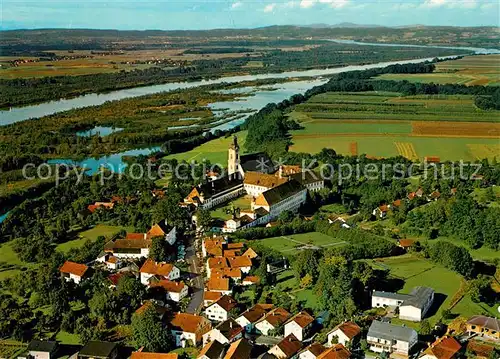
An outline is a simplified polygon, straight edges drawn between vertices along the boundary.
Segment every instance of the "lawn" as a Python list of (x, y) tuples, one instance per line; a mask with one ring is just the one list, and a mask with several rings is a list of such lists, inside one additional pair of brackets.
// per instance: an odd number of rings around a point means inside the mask
[[(391, 277), (404, 280), (404, 287), (398, 292), (406, 294), (410, 292), (416, 286), (426, 286), (435, 289), (435, 303), (439, 304), (439, 309), (436, 304), (430, 311), (430, 317), (428, 318), (431, 324), (436, 323), (440, 318), (442, 309), (449, 308), (454, 296), (459, 290), (464, 282), (463, 278), (458, 274), (439, 265), (437, 265), (428, 260), (408, 254), (402, 256), (366, 261), (375, 268), (384, 270), (389, 268)], [(494, 309), (487, 306), (483, 303), (478, 304), (473, 302), (468, 294), (451, 309), (452, 313), (467, 317), (485, 312), (494, 313)], [(411, 326), (411, 322), (401, 321), (396, 321), (407, 324)]]
[(326, 247), (338, 245), (345, 243), (337, 239), (318, 232), (291, 235), (261, 239), (253, 242), (258, 243), (283, 253), (292, 254), (296, 253), (297, 250), (309, 248)]
[(317, 295), (313, 294), (313, 289), (300, 289), (299, 284), (296, 278), (293, 270), (289, 269), (282, 272), (277, 276), (277, 281), (276, 286), (286, 292), (288, 292), (299, 300), (305, 302), (307, 308), (315, 309), (317, 307), (318, 301)]
[(12, 247), (13, 242), (8, 242), (0, 245), (0, 281), (8, 277), (11, 277), (15, 275), (25, 268), (26, 268), (34, 265), (27, 263), (20, 260), (18, 256), (14, 251)]
[(73, 334), (63, 331), (59, 331), (56, 336), (56, 340), (62, 344), (73, 345), (81, 344), (79, 335), (77, 334)]
[(116, 233), (123, 229), (128, 232), (133, 232), (135, 228), (129, 227), (112, 226), (103, 224), (100, 224), (88, 230), (79, 233), (78, 238), (64, 243), (59, 244), (56, 249), (64, 253), (68, 252), (71, 248), (78, 248), (82, 247), (87, 240), (94, 241), (100, 236), (105, 236), (103, 237), (109, 238)]
[[(207, 159), (212, 164), (221, 164), (223, 168), (227, 166), (228, 149), (232, 141), (232, 136), (225, 138), (218, 138), (203, 144), (190, 151), (177, 154), (173, 154), (166, 157), (167, 159), (171, 159), (175, 158), (179, 161), (185, 161), (189, 162), (193, 161), (200, 162)], [(246, 130), (241, 132), (237, 133), (240, 148), (243, 148), (247, 134)]]
[(179, 355), (180, 358), (183, 354), (185, 354), (190, 358), (194, 359), (198, 357), (199, 351), (197, 348), (179, 348), (170, 352), (170, 353), (174, 353)]
[(427, 156), (436, 156), (443, 160), (462, 160), (470, 161), (486, 158), (492, 159), (498, 155), (498, 138), (500, 111), (484, 111), (475, 107), (472, 96), (455, 95), (451, 96), (441, 95), (402, 96), (395, 94), (370, 92), (366, 93), (326, 93), (312, 97), (308, 102), (296, 106), (290, 117), (301, 123), (303, 129), (292, 131), (292, 145), (290, 150), (295, 152), (318, 153), (324, 148), (332, 148), (338, 153), (345, 155), (358, 155), (363, 154), (376, 157), (393, 157), (399, 155), (412, 159), (423, 159)]
[(244, 196), (235, 199), (222, 205), (218, 206), (211, 210), (211, 216), (218, 219), (223, 220), (229, 220), (232, 216), (231, 211), (234, 206), (234, 209), (238, 208), (241, 210), (248, 210), (251, 208), (251, 204), (252, 196)]

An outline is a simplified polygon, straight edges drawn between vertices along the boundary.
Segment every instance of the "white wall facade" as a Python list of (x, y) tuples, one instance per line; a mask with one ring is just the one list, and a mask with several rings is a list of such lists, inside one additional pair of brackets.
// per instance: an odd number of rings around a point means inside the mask
[(179, 347), (185, 347), (187, 346), (189, 341), (191, 341), (194, 345), (198, 344), (196, 342), (196, 335), (195, 333), (191, 333), (173, 330), (172, 329), (172, 334), (174, 337), (176, 342), (176, 346)]
[(166, 297), (167, 300), (171, 300), (177, 302), (179, 302), (188, 295), (189, 288), (185, 285), (182, 289), (181, 292), (167, 292)]
[(303, 341), (304, 339), (305, 334), (305, 330), (294, 321), (291, 321), (284, 326), (284, 336), (286, 337), (291, 334), (295, 334), (294, 335), (299, 341)]
[(343, 345), (346, 346), (346, 344), (351, 340), (339, 329), (336, 330), (328, 334), (327, 341), (327, 347), (331, 347), (333, 346), (332, 341), (335, 336), (338, 338), (338, 343)]
[(269, 335), (269, 332), (275, 329), (267, 320), (262, 320), (264, 321), (258, 322), (255, 326), (255, 327), (258, 331), (264, 335)]
[(205, 313), (206, 317), (211, 320), (216, 321), (224, 321), (228, 319), (229, 317), (229, 313), (217, 303), (215, 303), (206, 308)]
[(397, 299), (384, 297), (378, 296), (372, 296), (372, 308), (382, 307), (387, 306), (394, 307), (398, 307), (402, 304), (404, 300), (402, 299)]

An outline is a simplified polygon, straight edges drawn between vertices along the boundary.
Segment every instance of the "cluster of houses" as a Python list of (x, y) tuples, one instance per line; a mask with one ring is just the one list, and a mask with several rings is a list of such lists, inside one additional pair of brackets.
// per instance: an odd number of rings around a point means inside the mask
[[(422, 188), (418, 188), (416, 191), (408, 193), (407, 197), (404, 199), (398, 199), (388, 204), (382, 204), (374, 209), (371, 214), (375, 217), (382, 219), (386, 218), (388, 213), (400, 207), (405, 200), (408, 203), (415, 200), (420, 199), (424, 199), (428, 202), (434, 201), (438, 200), (441, 196), (440, 192), (435, 190), (430, 193), (426, 195)], [(457, 191), (456, 187), (450, 190), (450, 195), (455, 195)]]
[(235, 135), (228, 151), (228, 167), (227, 175), (213, 179), (206, 183), (194, 187), (184, 200), (183, 205), (204, 209), (210, 209), (237, 197), (245, 195), (249, 197), (249, 209), (234, 214), (232, 218), (225, 222), (222, 231), (228, 233), (269, 223), (283, 212), (288, 211), (296, 212), (306, 201), (307, 191), (318, 191), (325, 187), (324, 180), (318, 176), (306, 171), (302, 171), (299, 166), (278, 166), (264, 153), (240, 155), (238, 141)]
[[(168, 320), (168, 327), (175, 340), (175, 344), (180, 347), (189, 345), (200, 349), (197, 359), (346, 359), (354, 357), (351, 350), (364, 336), (371, 351), (375, 353), (385, 352), (393, 358), (407, 358), (414, 354), (419, 338), (417, 332), (411, 328), (375, 319), (364, 334), (360, 326), (351, 321), (341, 323), (328, 332), (325, 344), (313, 340), (318, 320), (305, 311), (292, 315), (282, 308), (275, 307), (271, 304), (256, 304), (239, 315), (217, 322), (212, 321), (203, 316), (185, 313), (174, 313)], [(460, 359), (466, 350), (475, 352), (478, 358), (491, 356), (493, 346), (478, 345), (484, 349), (481, 353), (473, 344), (477, 341), (460, 341), (448, 334), (438, 338), (431, 344), (419, 351), (418, 359)], [(177, 359), (177, 354), (151, 353), (143, 352), (142, 348), (137, 351), (124, 355), (119, 344), (110, 342), (90, 341), (69, 358), (76, 359), (88, 359), (92, 358), (109, 359), (121, 358), (140, 359)], [(466, 324), (466, 334), (470, 336), (478, 336), (493, 342), (500, 342), (500, 320), (478, 315), (469, 319)], [(18, 359), (45, 358), (55, 358), (58, 351), (58, 342), (33, 340), (24, 354), (18, 356)], [(259, 343), (258, 335), (265, 335), (269, 339), (263, 344)], [(278, 326), (284, 330), (282, 336), (275, 333)], [(159, 313), (159, 319), (165, 315), (165, 311)], [(148, 301), (139, 311), (152, 303)]]

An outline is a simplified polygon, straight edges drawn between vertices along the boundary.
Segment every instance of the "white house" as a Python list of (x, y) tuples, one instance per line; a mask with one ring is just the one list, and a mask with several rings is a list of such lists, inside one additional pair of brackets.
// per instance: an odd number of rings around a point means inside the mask
[(203, 335), (203, 346), (212, 341), (217, 341), (223, 344), (229, 344), (243, 337), (244, 329), (237, 322), (232, 319), (227, 320), (222, 322), (215, 328)]
[(273, 309), (273, 304), (257, 304), (247, 310), (243, 313), (237, 318), (236, 317), (236, 322), (244, 328), (247, 333), (252, 333), (255, 328), (255, 324), (264, 317), (267, 313)]
[(273, 355), (279, 359), (287, 359), (294, 358), (298, 353), (302, 347), (302, 342), (296, 338), (295, 338), (293, 334), (289, 334), (291, 335), (287, 336), (277, 344), (270, 349), (268, 353)]
[(417, 332), (413, 329), (408, 327), (394, 325), (392, 324), (375, 320), (372, 322), (367, 335), (367, 341), (370, 346), (370, 351), (379, 352), (395, 353), (399, 355), (407, 357), (418, 340)]
[(399, 309), (399, 318), (406, 320), (419, 322), (424, 318), (429, 309), (432, 305), (434, 298), (434, 290), (430, 288), (426, 287), (419, 287), (414, 288), (410, 294), (410, 298), (406, 299), (401, 305)]
[(150, 286), (151, 290), (161, 290), (165, 292), (166, 300), (170, 300), (176, 302), (180, 302), (184, 298), (188, 296), (189, 288), (184, 282), (178, 282), (167, 280), (162, 280), (153, 283), (152, 282)]
[(433, 343), (424, 351), (423, 355), (418, 358), (421, 359), (453, 359), (457, 358), (458, 354), (462, 348), (461, 344), (457, 340), (452, 337), (445, 336), (438, 339)]
[(275, 308), (266, 314), (265, 317), (255, 324), (255, 328), (264, 335), (270, 335), (270, 332), (277, 329), (281, 326), (290, 318), (291, 314), (282, 308)]
[(77, 284), (81, 282), (85, 277), (89, 268), (85, 265), (69, 261), (66, 261), (60, 268), (60, 272), (66, 281), (72, 281)]
[(414, 288), (410, 294), (403, 294), (387, 292), (374, 291), (372, 297), (372, 308), (381, 307), (399, 307), (399, 315), (400, 319), (415, 321), (421, 321), (429, 309), (432, 305), (434, 298), (434, 290), (431, 288), (418, 286)]
[[(357, 336), (361, 333), (361, 328), (356, 324), (350, 321), (348, 321), (343, 323), (336, 326), (333, 330), (328, 333), (327, 338), (327, 347), (331, 347), (334, 343), (334, 341), (345, 346), (350, 342)], [(336, 338), (336, 340), (333, 339)]]
[(284, 331), (284, 335), (287, 336), (293, 334), (298, 340), (302, 341), (304, 340), (314, 321), (314, 319), (308, 312), (302, 311), (295, 315), (285, 324)]
[(141, 283), (145, 285), (149, 285), (149, 280), (154, 276), (158, 277), (159, 281), (164, 279), (168, 280), (173, 281), (180, 278), (180, 269), (172, 264), (163, 262), (156, 262), (149, 257), (140, 269)]
[(323, 344), (317, 343), (316, 342), (311, 344), (300, 352), (299, 355), (299, 359), (315, 359), (319, 357), (327, 348), (322, 345)]
[(177, 347), (196, 346), (201, 343), (203, 335), (211, 330), (211, 323), (205, 318), (197, 315), (185, 313), (176, 313), (170, 321), (171, 332), (175, 340)]
[(26, 350), (25, 354), (20, 355), (16, 358), (21, 359), (51, 359), (55, 358), (56, 353), (58, 346), (57, 341), (52, 341), (32, 340), (29, 344)]
[(393, 308), (401, 306), (404, 301), (410, 297), (405, 294), (394, 293), (390, 292), (378, 291), (374, 291), (372, 295), (372, 308), (385, 307), (393, 307)]
[(104, 247), (104, 251), (111, 254), (116, 257), (122, 259), (135, 259), (146, 258), (149, 256), (149, 252), (152, 242), (150, 239), (141, 238), (143, 239), (119, 239), (106, 243)]
[(237, 307), (238, 303), (231, 297), (227, 295), (223, 295), (220, 299), (210, 305), (205, 309), (205, 313), (206, 317), (213, 321), (225, 321), (229, 319), (231, 310)]
[(177, 231), (176, 227), (168, 224), (166, 218), (165, 220), (154, 225), (152, 227), (147, 233), (147, 238), (151, 239), (155, 237), (162, 237), (171, 245), (175, 244), (177, 237)]

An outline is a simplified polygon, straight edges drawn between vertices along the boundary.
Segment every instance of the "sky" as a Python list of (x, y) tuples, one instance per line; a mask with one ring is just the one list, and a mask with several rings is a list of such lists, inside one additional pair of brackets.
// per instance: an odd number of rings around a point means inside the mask
[(88, 28), (134, 30), (158, 29), (165, 30), (174, 30), (226, 28), (251, 28), (272, 25), (306, 25), (322, 23), (335, 24), (346, 22), (392, 26), (400, 26), (413, 24), (459, 26), (500, 26), (499, 0), (107, 0), (40, 0), (36, 1), (16, 0), (0, 0), (1, 29), (40, 28)]

